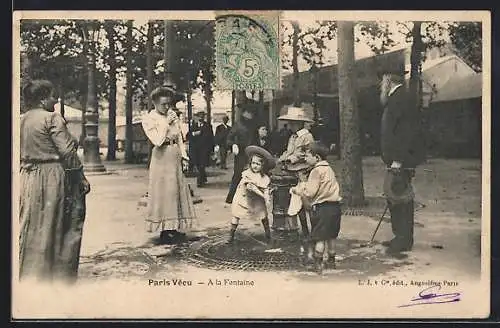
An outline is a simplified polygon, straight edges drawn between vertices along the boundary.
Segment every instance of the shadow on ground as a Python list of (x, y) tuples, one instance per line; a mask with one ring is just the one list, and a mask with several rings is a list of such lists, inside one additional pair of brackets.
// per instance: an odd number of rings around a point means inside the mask
[[(319, 275), (308, 271), (302, 262), (302, 244), (298, 237), (291, 236), (275, 240), (274, 244), (268, 246), (263, 242), (264, 236), (258, 233), (252, 233), (247, 230), (242, 229), (237, 235), (234, 243), (229, 246), (226, 242), (228, 234), (215, 230), (203, 237), (194, 237), (181, 244), (173, 245), (162, 244), (159, 238), (152, 239), (145, 245), (137, 247), (120, 243), (113, 244), (104, 250), (81, 259), (79, 275), (81, 279), (86, 280), (116, 279), (153, 278), (160, 272), (170, 271), (180, 264), (201, 268), (219, 271), (248, 271), (287, 272), (301, 279), (317, 279)], [(337, 267), (323, 272), (320, 278), (344, 279), (361, 278), (385, 273), (393, 270), (398, 267), (413, 264), (405, 257), (397, 259), (385, 254), (385, 248), (379, 244), (365, 245), (363, 241), (351, 239), (339, 239), (337, 249)]]

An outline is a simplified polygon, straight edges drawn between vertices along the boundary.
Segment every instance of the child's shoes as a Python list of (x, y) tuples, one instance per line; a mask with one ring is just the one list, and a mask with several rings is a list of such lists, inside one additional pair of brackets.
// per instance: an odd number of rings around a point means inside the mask
[(314, 261), (314, 270), (317, 274), (321, 275), (322, 274), (325, 267), (325, 264), (322, 258), (315, 258)]
[(335, 270), (336, 268), (336, 263), (335, 254), (333, 255), (329, 255), (329, 256), (326, 262), (326, 267), (327, 269), (331, 269)]

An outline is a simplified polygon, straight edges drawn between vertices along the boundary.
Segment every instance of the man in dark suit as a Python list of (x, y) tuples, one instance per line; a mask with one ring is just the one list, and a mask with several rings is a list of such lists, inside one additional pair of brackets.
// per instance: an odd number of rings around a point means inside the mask
[(242, 177), (242, 173), (247, 163), (247, 157), (245, 154), (245, 148), (250, 145), (255, 144), (256, 134), (257, 136), (254, 118), (256, 111), (254, 105), (246, 102), (243, 102), (236, 105), (241, 115), (238, 121), (232, 127), (228, 136), (228, 141), (227, 143), (234, 155), (234, 166), (232, 179), (228, 194), (225, 201), (226, 203), (231, 204), (238, 185)]
[(228, 149), (227, 142), (227, 138), (230, 131), (231, 127), (227, 124), (229, 120), (228, 116), (223, 116), (223, 123), (219, 124), (216, 128), (215, 137), (215, 144), (219, 147), (220, 165), (221, 169), (227, 169), (226, 163), (227, 161), (227, 155)]
[(404, 80), (404, 69), (383, 71), (380, 99), (384, 109), (381, 122), (381, 156), (387, 168), (384, 184), (384, 191), (390, 211), (392, 230), (395, 237), (391, 240), (383, 243), (388, 249), (388, 253), (397, 253), (411, 250), (413, 246), (414, 212), (414, 195), (411, 182), (414, 175), (416, 166), (422, 163), (424, 158), (423, 136), (421, 126), (420, 111), (416, 103), (411, 101)]
[(214, 147), (214, 138), (211, 125), (205, 121), (205, 112), (198, 112), (193, 117), (193, 121), (189, 128), (189, 131), (187, 137), (189, 142), (190, 154), (191, 159), (198, 172), (197, 179), (197, 187), (203, 187), (207, 183), (206, 166), (209, 165), (210, 156)]

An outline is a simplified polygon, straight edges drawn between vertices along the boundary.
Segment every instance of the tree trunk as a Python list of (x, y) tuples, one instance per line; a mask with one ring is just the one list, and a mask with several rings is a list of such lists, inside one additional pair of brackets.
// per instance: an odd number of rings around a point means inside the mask
[(173, 28), (173, 22), (165, 19), (164, 24), (164, 32), (165, 36), (164, 41), (164, 83), (168, 84), (173, 82), (174, 67), (175, 53), (175, 32)]
[(205, 96), (204, 97), (206, 103), (207, 113), (207, 121), (210, 125), (211, 123), (211, 105), (212, 97), (210, 94)]
[(126, 44), (126, 102), (125, 107), (126, 105), (125, 114), (126, 118), (125, 145), (125, 163), (133, 163), (134, 159), (133, 148), (133, 129), (132, 125), (133, 107), (132, 109), (133, 101), (133, 96), (132, 81), (133, 77), (132, 54), (132, 44), (133, 40), (132, 31), (132, 21), (127, 21)]
[(233, 125), (235, 121), (235, 110), (236, 95), (236, 91), (234, 90), (232, 90), (231, 97), (231, 125)]
[[(87, 103), (88, 101), (88, 83), (86, 83), (84, 87), (86, 89), (82, 98), (81, 99), (82, 116), (81, 117), (81, 126), (80, 143), (83, 147), (84, 144), (84, 140), (86, 135), (86, 129), (85, 125), (86, 119), (85, 115)], [(84, 42), (83, 45), (83, 49), (85, 54), (89, 52), (88, 46), (88, 42)], [(87, 75), (90, 70), (90, 68), (87, 60), (85, 61), (87, 68)], [(88, 79), (88, 75), (86, 78)]]
[(115, 47), (115, 37), (116, 35), (114, 30), (115, 22), (111, 21), (106, 24), (106, 32), (109, 45), (109, 55), (108, 59), (109, 69), (109, 95), (108, 102), (109, 106), (108, 135), (108, 148), (106, 160), (111, 161), (116, 160), (116, 111), (117, 103), (116, 99), (117, 95), (117, 75), (116, 77), (117, 69)]
[(259, 98), (259, 105), (258, 118), (258, 122), (263, 123), (265, 123), (264, 108), (264, 91), (260, 90), (258, 94)]
[(147, 111), (150, 112), (153, 107), (152, 101), (151, 94), (153, 90), (153, 73), (153, 43), (154, 33), (153, 35), (154, 22), (150, 21), (148, 23), (147, 39), (146, 46), (146, 63), (147, 85), (147, 101), (148, 99), (147, 107)]
[(275, 96), (275, 90), (272, 90), (272, 99), (269, 104), (269, 126), (270, 132), (275, 130), (277, 126), (277, 110), (278, 112)]
[[(148, 113), (153, 109), (153, 105), (152, 101), (151, 94), (153, 90), (153, 81), (154, 77), (153, 68), (153, 43), (154, 33), (153, 35), (154, 21), (148, 21), (148, 26), (146, 48), (146, 63), (147, 85), (147, 109)], [(148, 167), (149, 167), (151, 160), (153, 145), (148, 138)]]
[(300, 30), (299, 23), (295, 21), (291, 23), (293, 28), (292, 43), (292, 59), (293, 79), (292, 86), (293, 84), (294, 106), (299, 107), (301, 106), (300, 91), (299, 79), (298, 58), (298, 53), (299, 49), (298, 42)]
[(236, 91), (235, 92), (235, 115), (234, 113), (235, 118), (235, 122), (239, 122), (241, 115), (241, 106), (238, 106), (238, 104), (245, 103), (246, 99), (246, 91), (238, 90)]
[(427, 123), (422, 113), (423, 107), (423, 102), (422, 81), (421, 76), (422, 54), (425, 50), (425, 48), (422, 40), (421, 27), (422, 22), (415, 21), (412, 30), (412, 44), (410, 56), (410, 60), (411, 66), (410, 71), (409, 92), (410, 102), (414, 107), (410, 108), (415, 116), (416, 120), (415, 124), (419, 124), (418, 131), (423, 141), (422, 145), (421, 145), (423, 153), (421, 155), (423, 160), (425, 160), (427, 145), (429, 145), (428, 134), (424, 132), (427, 128)]
[(20, 99), (20, 109), (23, 114), (26, 109), (24, 103), (24, 99), (22, 91), (23, 87), (31, 80), (31, 62), (26, 53), (21, 53), (21, 78)]
[(187, 110), (187, 115), (188, 123), (191, 124), (191, 121), (193, 117), (192, 104), (192, 98), (191, 79), (190, 73), (188, 70), (186, 73), (187, 86), (188, 85), (186, 92)]
[(320, 117), (318, 102), (318, 95), (317, 97), (318, 91), (318, 87), (319, 69), (316, 67), (314, 67), (313, 72), (313, 81), (314, 87), (313, 85), (314, 90), (313, 99), (313, 119), (317, 124)]
[(210, 125), (211, 123), (211, 103), (213, 96), (212, 92), (211, 77), (211, 72), (208, 70), (203, 73), (203, 76), (207, 77), (206, 78), (206, 79), (204, 87), (204, 98), (206, 102), (207, 112), (207, 121)]
[(60, 101), (60, 112), (61, 116), (65, 117), (65, 111), (64, 90), (63, 83), (60, 83), (59, 87), (58, 88), (59, 97)]
[(356, 85), (354, 46), (354, 22), (343, 21), (338, 23), (338, 70), (339, 92), (340, 124), (340, 141), (342, 165), (342, 172), (340, 176), (342, 197), (348, 206), (362, 206), (364, 203), (364, 193), (362, 167), (362, 159), (360, 139), (360, 126), (359, 115), (356, 96)]
[(422, 44), (421, 26), (422, 22), (415, 21), (412, 30), (412, 38), (413, 38), (410, 57), (411, 66), (410, 71), (410, 82), (409, 86), (411, 101), (410, 103), (415, 104), (417, 110), (422, 107), (421, 87), (420, 68), (422, 59), (423, 43)]

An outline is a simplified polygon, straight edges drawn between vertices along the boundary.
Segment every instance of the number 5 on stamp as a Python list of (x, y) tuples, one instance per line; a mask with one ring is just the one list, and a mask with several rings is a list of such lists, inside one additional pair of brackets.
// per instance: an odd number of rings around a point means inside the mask
[(280, 88), (280, 63), (279, 12), (230, 12), (216, 12), (216, 85), (218, 90), (271, 90)]

